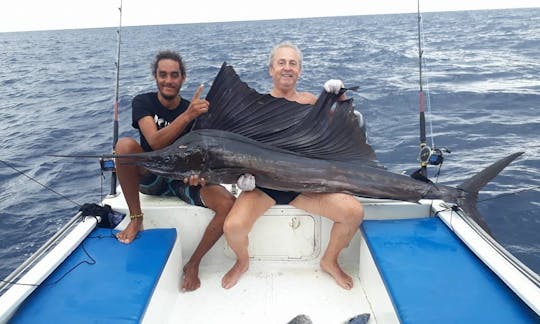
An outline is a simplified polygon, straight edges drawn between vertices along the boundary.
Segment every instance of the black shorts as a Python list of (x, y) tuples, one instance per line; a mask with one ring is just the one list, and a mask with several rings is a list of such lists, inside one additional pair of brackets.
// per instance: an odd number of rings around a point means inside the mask
[(266, 194), (276, 202), (276, 204), (288, 204), (292, 201), (299, 195), (300, 195), (300, 192), (288, 191), (282, 191), (265, 188), (261, 187), (256, 187), (260, 190)]
[(206, 207), (200, 195), (201, 186), (190, 186), (182, 181), (168, 178), (150, 173), (141, 176), (139, 184), (139, 191), (145, 194), (157, 196), (174, 196), (178, 197), (185, 202), (197, 206)]

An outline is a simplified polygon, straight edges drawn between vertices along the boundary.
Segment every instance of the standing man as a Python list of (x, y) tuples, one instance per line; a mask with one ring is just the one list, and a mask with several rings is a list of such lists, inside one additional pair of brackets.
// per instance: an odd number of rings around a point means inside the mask
[[(114, 148), (119, 155), (152, 151), (166, 147), (190, 130), (195, 119), (209, 110), (209, 102), (199, 98), (203, 87), (200, 85), (192, 98), (191, 102), (181, 97), (180, 90), (186, 78), (186, 70), (180, 54), (172, 51), (162, 51), (157, 54), (152, 66), (152, 71), (158, 91), (136, 95), (132, 102), (132, 126), (140, 131), (140, 143), (132, 138), (120, 138)], [(183, 181), (167, 178), (153, 174), (143, 168), (130, 163), (129, 158), (119, 158), (116, 172), (128, 207), (131, 220), (127, 227), (116, 235), (119, 241), (126, 244), (131, 243), (142, 228), (143, 216), (139, 196), (139, 191), (146, 194), (176, 196), (190, 204), (212, 209), (215, 213), (194, 253), (184, 267), (182, 287), (182, 291), (192, 291), (200, 287), (200, 280), (198, 275), (201, 259), (222, 235), (224, 221), (235, 200), (234, 196), (221, 185), (200, 185), (198, 177), (194, 176)]]

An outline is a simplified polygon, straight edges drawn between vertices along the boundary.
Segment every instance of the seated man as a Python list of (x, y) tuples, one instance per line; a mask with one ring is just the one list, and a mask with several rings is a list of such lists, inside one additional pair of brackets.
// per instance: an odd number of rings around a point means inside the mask
[[(167, 147), (181, 136), (190, 131), (193, 121), (199, 116), (209, 110), (209, 102), (199, 98), (202, 91), (202, 84), (197, 90), (190, 102), (180, 96), (180, 90), (186, 78), (185, 66), (179, 54), (172, 51), (162, 51), (156, 55), (152, 70), (158, 91), (137, 95), (132, 101), (132, 126), (140, 131), (140, 145), (134, 138), (120, 138), (115, 148), (118, 155), (151, 151)], [(224, 220), (234, 202), (235, 197), (220, 185), (199, 185), (199, 179), (195, 176), (183, 181), (165, 178), (151, 173), (143, 168), (130, 163), (128, 158), (119, 158), (116, 172), (128, 207), (131, 220), (127, 228), (118, 233), (117, 237), (120, 242), (128, 244), (132, 242), (142, 228), (143, 215), (139, 197), (139, 190), (143, 193), (155, 195), (176, 195), (187, 203), (212, 209), (215, 213), (194, 253), (183, 269), (184, 279), (182, 285), (182, 291), (191, 291), (197, 289), (200, 285), (198, 274), (201, 259), (222, 235)]]
[[(337, 261), (339, 253), (348, 245), (358, 229), (364, 215), (363, 207), (357, 199), (350, 195), (342, 193), (305, 193), (280, 191), (258, 187), (251, 191), (243, 191), (234, 204), (225, 221), (224, 232), (228, 243), (236, 255), (236, 262), (223, 278), (222, 283), (223, 288), (228, 289), (234, 286), (242, 275), (247, 271), (249, 266), (248, 243), (248, 235), (256, 220), (275, 204), (290, 204), (305, 211), (327, 217), (334, 221), (328, 246), (321, 260), (320, 265), (322, 269), (333, 277), (338, 285), (348, 290), (352, 288), (353, 284), (352, 278), (342, 270)], [(273, 88), (269, 95), (305, 104), (314, 104), (317, 99), (315, 95), (307, 92), (298, 92), (295, 87), (301, 71), (302, 56), (300, 50), (294, 45), (290, 43), (281, 43), (271, 51), (269, 63), (269, 73), (273, 80)], [(339, 93), (342, 83), (337, 80), (331, 80), (325, 84), (325, 91)]]

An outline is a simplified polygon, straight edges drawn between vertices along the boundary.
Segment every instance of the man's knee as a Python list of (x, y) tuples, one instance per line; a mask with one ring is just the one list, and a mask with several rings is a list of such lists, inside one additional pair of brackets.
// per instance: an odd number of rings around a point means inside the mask
[(354, 220), (354, 222), (359, 224), (363, 221), (365, 212), (364, 211), (363, 205), (355, 198), (353, 199), (357, 202), (355, 204), (351, 206), (351, 213), (352, 217)]
[(343, 202), (339, 204), (340, 211), (341, 217), (343, 222), (355, 224), (356, 225), (361, 223), (364, 217), (364, 209), (362, 204), (353, 196), (347, 195)]
[(207, 207), (213, 210), (217, 213), (226, 215), (232, 207), (235, 201), (235, 197), (225, 188), (219, 185), (209, 185), (211, 186), (206, 186), (201, 189), (201, 197), (205, 203)]
[(120, 138), (117, 142), (115, 148), (115, 150), (117, 154), (126, 154), (143, 151), (142, 150), (140, 145), (135, 139), (131, 138)]
[(234, 217), (240, 215), (228, 215), (224, 223), (223, 230), (226, 235), (229, 235), (248, 234), (250, 230), (250, 224), (246, 221), (246, 217)]

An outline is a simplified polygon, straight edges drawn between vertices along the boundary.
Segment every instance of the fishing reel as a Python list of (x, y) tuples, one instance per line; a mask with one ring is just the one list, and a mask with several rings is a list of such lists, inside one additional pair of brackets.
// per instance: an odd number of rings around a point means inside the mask
[(451, 153), (451, 151), (445, 148), (433, 148), (433, 149), (426, 145), (426, 146), (422, 147), (419, 154), (419, 159), (422, 165), (439, 165), (443, 163), (444, 159), (443, 152), (446, 153)]
[(114, 159), (110, 158), (105, 158), (101, 157), (99, 161), (100, 161), (101, 170), (104, 171), (115, 171), (115, 163)]

